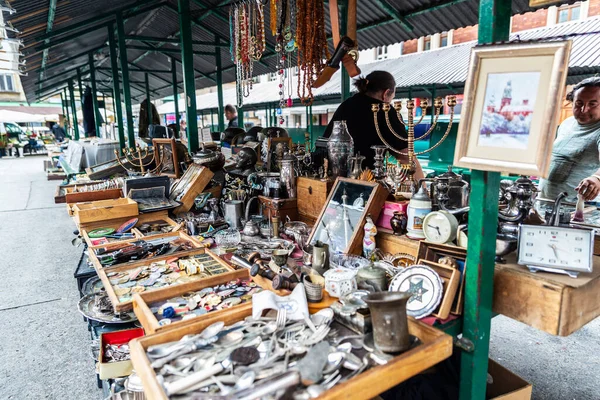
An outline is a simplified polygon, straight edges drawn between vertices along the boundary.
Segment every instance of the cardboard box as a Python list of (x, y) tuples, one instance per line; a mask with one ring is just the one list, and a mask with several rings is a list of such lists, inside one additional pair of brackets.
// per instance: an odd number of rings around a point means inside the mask
[(532, 385), (520, 377), (491, 359), (490, 358), (488, 366), (488, 373), (492, 378), (492, 383), (488, 383), (486, 398), (489, 400), (530, 400), (532, 393)]
[(111, 332), (104, 333), (100, 335), (100, 350), (98, 366), (98, 373), (101, 380), (127, 376), (131, 374), (133, 367), (131, 360), (115, 362), (106, 362), (104, 359), (105, 346), (108, 344), (127, 344), (132, 339), (144, 336), (144, 331), (140, 328)]

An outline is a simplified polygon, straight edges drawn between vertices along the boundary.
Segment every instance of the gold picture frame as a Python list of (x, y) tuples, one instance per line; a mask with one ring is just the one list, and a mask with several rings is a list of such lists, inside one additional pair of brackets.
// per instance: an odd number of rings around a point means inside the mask
[(553, 142), (556, 132), (568, 69), (571, 40), (543, 43), (511, 44), (473, 48), (471, 57), (456, 145), (454, 165), (465, 168), (546, 177), (549, 169)]
[(177, 179), (181, 177), (176, 147), (176, 142), (174, 138), (166, 139), (157, 138), (159, 139), (152, 139), (155, 157), (155, 161), (158, 169), (157, 173), (173, 178)]

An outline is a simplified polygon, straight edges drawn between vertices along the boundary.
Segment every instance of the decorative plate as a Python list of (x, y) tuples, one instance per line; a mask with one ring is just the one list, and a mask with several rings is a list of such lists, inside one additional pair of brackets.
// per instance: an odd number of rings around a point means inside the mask
[(414, 265), (404, 269), (394, 277), (389, 286), (389, 291), (410, 292), (412, 295), (407, 304), (407, 314), (417, 319), (425, 317), (432, 313), (440, 303), (443, 292), (443, 284), (438, 274), (432, 269), (423, 265)]
[(137, 223), (139, 219), (137, 218), (132, 218), (124, 223), (118, 228), (116, 232), (119, 233), (123, 233), (127, 232), (133, 228)]
[(359, 256), (340, 253), (332, 256), (331, 262), (335, 267), (344, 269), (355, 270), (366, 267), (370, 265), (370, 261), (365, 258)]
[(93, 295), (101, 292), (104, 291), (104, 286), (100, 278), (96, 276), (92, 276), (94, 277), (91, 277), (85, 281), (82, 287), (82, 292), (84, 296), (89, 295)]
[(119, 314), (107, 313), (103, 313), (94, 306), (95, 299), (95, 295), (91, 294), (81, 298), (78, 304), (78, 310), (88, 319), (104, 323), (119, 324), (129, 323), (137, 320), (137, 318), (133, 312), (124, 312)]

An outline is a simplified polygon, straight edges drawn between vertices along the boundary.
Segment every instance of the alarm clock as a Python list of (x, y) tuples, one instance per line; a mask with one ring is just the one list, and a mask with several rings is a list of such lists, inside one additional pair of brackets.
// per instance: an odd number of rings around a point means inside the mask
[(576, 278), (579, 272), (592, 272), (593, 264), (594, 231), (590, 229), (584, 229), (556, 226), (549, 226), (527, 225), (521, 224), (519, 228), (518, 243), (518, 264), (527, 266), (531, 272), (543, 271), (560, 273), (564, 273)]
[(423, 224), (423, 232), (427, 241), (434, 243), (441, 244), (447, 243), (452, 241), (456, 238), (458, 226), (458, 221), (454, 215), (444, 210), (440, 210), (429, 213), (424, 219)]

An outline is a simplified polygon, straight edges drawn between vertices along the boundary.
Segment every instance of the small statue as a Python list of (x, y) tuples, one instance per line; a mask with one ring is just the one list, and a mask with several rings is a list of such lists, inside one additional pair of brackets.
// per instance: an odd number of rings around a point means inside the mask
[(398, 236), (406, 234), (407, 230), (408, 217), (404, 210), (399, 210), (401, 211), (396, 211), (390, 220), (390, 224), (395, 235), (399, 235)]
[(328, 170), (329, 163), (328, 159), (324, 159), (323, 170), (323, 175), (321, 179), (321, 181), (325, 182), (329, 181)]
[(232, 175), (248, 177), (251, 174), (256, 172), (255, 164), (257, 163), (258, 159), (257, 153), (251, 148), (245, 147), (239, 150), (238, 159), (236, 164), (236, 168), (230, 172)]
[(371, 255), (372, 255), (376, 248), (375, 236), (376, 236), (378, 232), (376, 227), (370, 215), (370, 213), (366, 218), (366, 222), (364, 226), (363, 251), (364, 258), (370, 259)]

